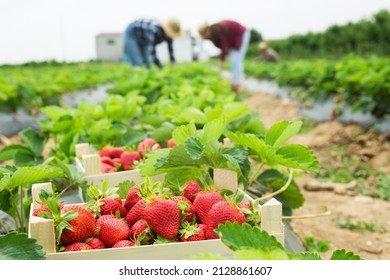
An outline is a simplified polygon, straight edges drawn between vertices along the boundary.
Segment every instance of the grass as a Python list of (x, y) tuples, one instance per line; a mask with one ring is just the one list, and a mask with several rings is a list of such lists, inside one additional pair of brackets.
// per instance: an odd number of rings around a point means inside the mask
[(309, 236), (304, 238), (305, 244), (308, 251), (313, 252), (319, 252), (324, 253), (328, 251), (329, 251), (330, 241), (318, 241), (313, 237)]
[(384, 226), (375, 224), (373, 223), (369, 223), (362, 221), (353, 221), (350, 217), (346, 216), (340, 216), (333, 219), (333, 221), (337, 227), (352, 230), (372, 232), (376, 232), (383, 233), (387, 232), (386, 228)]

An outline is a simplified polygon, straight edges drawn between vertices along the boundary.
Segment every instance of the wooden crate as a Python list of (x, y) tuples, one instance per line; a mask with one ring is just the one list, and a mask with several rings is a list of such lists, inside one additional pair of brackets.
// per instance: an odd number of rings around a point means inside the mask
[[(210, 240), (190, 242), (135, 246), (136, 247), (94, 250), (90, 250), (75, 252), (55, 253), (55, 237), (53, 221), (37, 217), (31, 216), (29, 224), (29, 236), (36, 239), (38, 243), (42, 245), (47, 254), (48, 259), (53, 260), (77, 259), (90, 260), (166, 260), (185, 259), (198, 253), (205, 253), (209, 252), (219, 254), (227, 258), (232, 258), (233, 252), (219, 240)], [(284, 245), (284, 225), (282, 221), (282, 204), (275, 199), (271, 199), (260, 207), (261, 219), (261, 229), (266, 231), (277, 239), (280, 243)], [(238, 188), (237, 183), (237, 174), (233, 171), (222, 169), (216, 169), (214, 173), (214, 181), (217, 189), (228, 189), (235, 190)], [(31, 213), (38, 205), (40, 189), (46, 189), (51, 190), (51, 183), (33, 184), (32, 189), (33, 202), (31, 206)], [(249, 195), (244, 192), (244, 201), (253, 200)]]
[[(79, 144), (76, 144), (76, 154), (75, 163), (78, 170), (84, 174), (84, 177), (88, 184), (97, 186), (98, 188), (102, 183), (103, 181), (107, 181), (109, 186), (113, 187), (126, 180), (132, 181), (137, 184), (143, 182), (145, 178), (141, 176), (140, 169), (137, 169), (125, 171), (118, 171), (120, 172), (102, 174), (100, 166), (100, 155), (97, 153), (92, 153), (90, 149), (90, 145), (87, 143), (83, 143)], [(152, 180), (157, 181), (164, 179), (164, 175), (157, 175), (151, 177)], [(81, 189), (79, 189), (80, 198), (84, 201), (84, 196)]]

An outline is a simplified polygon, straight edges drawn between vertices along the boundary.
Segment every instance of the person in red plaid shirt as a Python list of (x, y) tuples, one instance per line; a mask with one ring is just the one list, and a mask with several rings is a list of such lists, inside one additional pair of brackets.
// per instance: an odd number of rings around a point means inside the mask
[(199, 26), (198, 31), (201, 37), (209, 40), (217, 47), (221, 50), (220, 59), (220, 70), (222, 70), (227, 54), (228, 56), (229, 53), (232, 67), (232, 89), (236, 92), (238, 92), (241, 80), (244, 73), (243, 63), (248, 45), (250, 40), (250, 32), (244, 25), (232, 20), (222, 20), (214, 24), (203, 24)]

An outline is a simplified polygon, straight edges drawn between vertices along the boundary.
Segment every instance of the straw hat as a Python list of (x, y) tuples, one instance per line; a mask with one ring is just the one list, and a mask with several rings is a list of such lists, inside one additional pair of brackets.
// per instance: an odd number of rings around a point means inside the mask
[(178, 37), (182, 35), (180, 24), (180, 21), (177, 19), (173, 18), (162, 22), (162, 24), (161, 25), (166, 35), (171, 38)]
[(259, 42), (258, 48), (261, 50), (267, 49), (267, 43), (265, 42), (261, 42), (260, 44)]
[(198, 31), (199, 35), (203, 38), (204, 38), (207, 30), (209, 26), (210, 25), (206, 22), (202, 23), (200, 26), (199, 24)]

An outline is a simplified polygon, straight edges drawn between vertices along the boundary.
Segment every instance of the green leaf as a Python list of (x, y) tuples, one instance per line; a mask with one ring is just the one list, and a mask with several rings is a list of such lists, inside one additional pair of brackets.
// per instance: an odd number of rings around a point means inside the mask
[(0, 191), (1, 191), (8, 188), (9, 185), (11, 181), (11, 178), (9, 174), (4, 174), (2, 178), (0, 180)]
[(259, 138), (255, 135), (251, 134), (246, 134), (238, 132), (236, 133), (229, 132), (225, 132), (225, 135), (232, 141), (237, 144), (247, 147), (253, 151), (258, 155), (259, 155), (262, 160), (266, 162), (272, 162), (274, 157), (275, 152), (274, 148), (266, 144), (264, 140)]
[(242, 249), (235, 251), (234, 255), (236, 260), (289, 260), (289, 257), (287, 253), (284, 249), (276, 248), (271, 248), (273, 249), (268, 248), (258, 249), (253, 248), (249, 248), (247, 249)]
[(20, 149), (15, 153), (14, 158), (15, 165), (17, 166), (34, 165), (35, 161), (35, 157), (34, 153), (30, 150), (24, 150)]
[(282, 121), (275, 124), (270, 128), (266, 134), (266, 136), (265, 140), (266, 144), (270, 145), (276, 148), (280, 147), (282, 145), (287, 142), (290, 138), (296, 135), (300, 130), (302, 125), (302, 121), (289, 122), (287, 121)]
[(291, 254), (290, 257), (291, 260), (322, 260), (321, 256), (317, 253), (305, 252), (298, 252), (300, 253)]
[(154, 130), (151, 136), (151, 138), (152, 138), (158, 142), (161, 142), (169, 140), (172, 136), (172, 133), (176, 127), (176, 126), (171, 123), (167, 122), (164, 122), (160, 127)]
[(346, 250), (344, 249), (340, 249), (335, 251), (334, 251), (330, 259), (331, 260), (361, 260), (360, 256), (357, 255), (352, 252), (346, 252)]
[(144, 176), (150, 176), (162, 173), (162, 171), (156, 169), (156, 164), (164, 159), (168, 160), (169, 152), (170, 154), (170, 149), (159, 149), (150, 154), (149, 154), (147, 159), (143, 161), (141, 168), (141, 175)]
[(35, 156), (41, 156), (46, 143), (47, 139), (40, 134), (40, 133), (35, 130), (29, 128), (20, 132), (19, 135), (23, 140), (25, 143), (33, 152)]
[(5, 147), (0, 151), (0, 162), (13, 159), (16, 152), (20, 150), (23, 150), (28, 151), (30, 150), (26, 147), (20, 144), (13, 144)]
[(252, 248), (256, 249), (273, 248), (279, 248), (283, 250), (284, 248), (276, 239), (275, 237), (269, 235), (267, 232), (263, 231), (258, 227), (253, 227), (248, 224), (241, 225), (235, 221), (235, 223), (227, 222), (227, 223), (219, 225), (216, 231), (220, 237), (222, 242), (227, 246), (234, 251), (244, 249)]
[(117, 192), (121, 199), (126, 199), (128, 193), (131, 188), (136, 185), (133, 181), (127, 180), (120, 183), (116, 186), (118, 189), (118, 191)]
[(174, 184), (183, 184), (186, 182), (202, 177), (202, 169), (194, 167), (180, 167), (176, 168), (170, 169), (165, 172), (165, 181)]
[(12, 232), (4, 236), (0, 236), (0, 260), (42, 260), (46, 259), (46, 254), (43, 249), (41, 245), (37, 244), (36, 239), (28, 238), (27, 234), (21, 233)]
[(40, 165), (42, 166), (26, 167), (21, 167), (16, 170), (11, 179), (10, 186), (11, 188), (22, 185), (26, 184), (30, 184), (38, 182), (42, 180), (60, 177), (63, 175), (63, 171), (58, 168), (50, 166), (46, 166)]
[(178, 127), (173, 131), (172, 135), (174, 140), (177, 145), (179, 145), (185, 142), (188, 138), (192, 137), (196, 138), (197, 136), (197, 132), (195, 124), (192, 122), (191, 122), (187, 125), (183, 125)]
[(185, 108), (180, 114), (172, 119), (172, 123), (179, 124), (188, 123), (192, 121), (197, 124), (203, 124), (207, 122), (207, 119), (204, 113), (200, 110), (196, 108), (190, 107), (189, 108)]
[(200, 140), (202, 144), (205, 144), (212, 141), (219, 140), (219, 139), (223, 132), (225, 128), (226, 121), (225, 118), (219, 118), (214, 120), (213, 120), (205, 124), (203, 128), (203, 135), (201, 136), (201, 140)]
[(191, 159), (196, 160), (200, 159), (202, 156), (204, 152), (204, 147), (200, 141), (195, 138), (188, 138), (184, 143), (184, 147)]
[(276, 155), (278, 155), (274, 158), (275, 162), (287, 167), (305, 170), (315, 172), (319, 172), (320, 166), (318, 161), (313, 151), (306, 147), (302, 145), (298, 144), (292, 144), (283, 147), (277, 150)]
[(227, 148), (223, 150), (222, 156), (225, 158), (235, 166), (239, 169), (244, 162), (246, 161), (248, 156), (247, 152), (240, 149), (236, 147), (232, 147), (234, 148)]
[[(292, 180), (289, 187), (284, 191), (276, 196), (274, 197), (282, 203), (283, 207), (291, 208), (294, 209), (298, 208), (302, 206), (304, 202), (304, 198), (302, 194), (298, 185)], [(278, 190), (285, 185), (288, 178), (277, 170), (273, 169), (266, 170), (258, 176), (257, 180), (260, 184), (271, 187), (273, 192)]]
[(168, 156), (165, 158), (163, 158), (156, 162), (155, 167), (155, 168), (159, 168), (163, 169), (175, 167), (181, 167), (185, 166), (187, 167), (191, 166), (196, 167), (206, 162), (202, 159), (204, 158), (196, 159), (192, 159), (190, 155), (188, 153), (184, 145), (180, 145), (170, 149)]
[(61, 116), (69, 114), (72, 110), (68, 108), (56, 106), (47, 106), (40, 109), (42, 113), (49, 117), (51, 120), (55, 121), (59, 120)]

